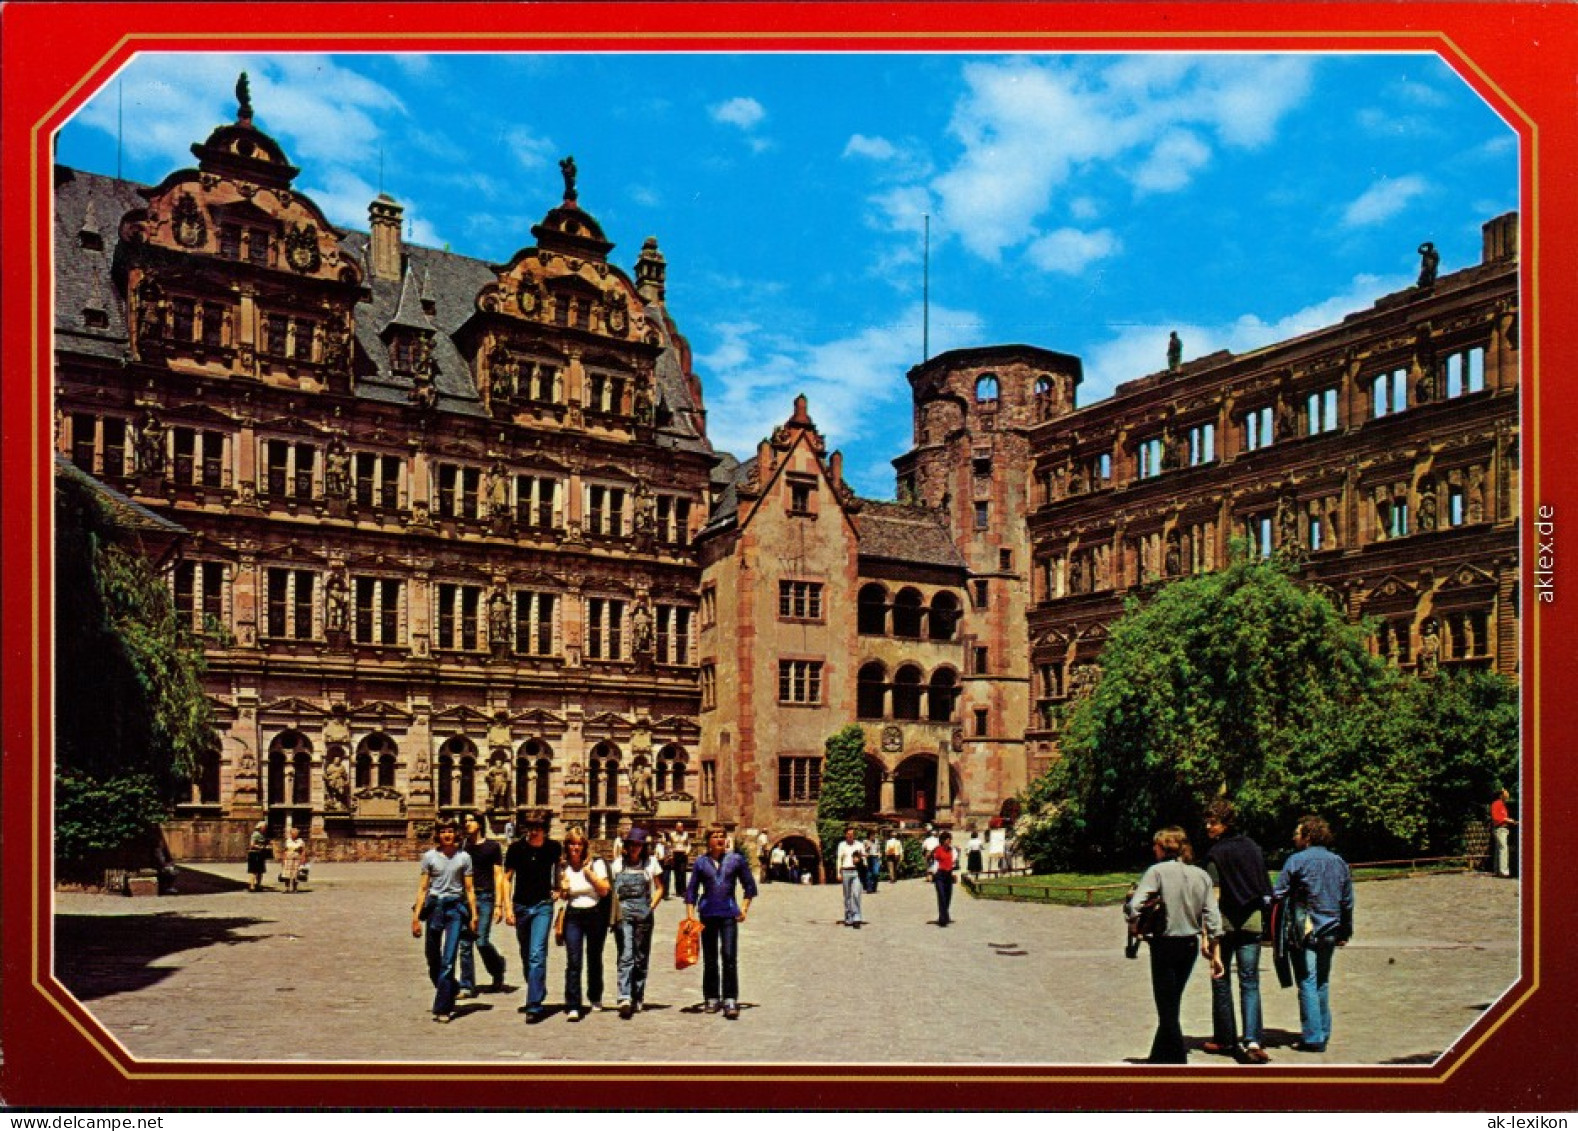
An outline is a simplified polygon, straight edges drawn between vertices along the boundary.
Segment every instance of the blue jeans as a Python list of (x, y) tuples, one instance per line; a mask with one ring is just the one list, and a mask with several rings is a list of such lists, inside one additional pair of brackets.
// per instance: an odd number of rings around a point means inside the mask
[(1258, 932), (1230, 931), (1221, 940), (1219, 952), (1224, 969), (1222, 978), (1213, 978), (1211, 984), (1212, 996), (1213, 1036), (1214, 1042), (1230, 1049), (1238, 1043), (1238, 1037), (1232, 991), (1232, 968), (1237, 961), (1239, 993), (1243, 1016), (1243, 1042), (1247, 1045), (1259, 1045), (1261, 1041), (1262, 1013), (1258, 974), (1261, 946)]
[(527, 999), (526, 1006), (528, 1014), (542, 1014), (545, 1004), (548, 960), (548, 943), (553, 917), (553, 905), (550, 900), (528, 905), (517, 903), (513, 906), (517, 938), (527, 982)]
[(614, 927), (617, 955), (617, 992), (619, 1000), (639, 1004), (644, 1001), (654, 924), (654, 918), (650, 914), (639, 917), (631, 916), (627, 906), (620, 921)]
[(469, 920), (469, 907), (463, 899), (455, 897), (434, 901), (432, 910), (426, 922), (425, 947), (429, 976), (436, 990), (432, 1010), (433, 1014), (447, 1014), (453, 1011), (459, 986), (454, 976), (454, 970), (461, 929)]
[(933, 879), (938, 908), (938, 920), (939, 926), (946, 926), (951, 922), (950, 911), (952, 894), (954, 886), (954, 877), (952, 872), (938, 870)]
[(859, 923), (862, 918), (861, 899), (863, 887), (860, 870), (853, 868), (845, 868), (841, 873), (844, 901), (844, 922), (848, 924)]
[(1164, 937), (1152, 940), (1149, 945), (1153, 994), (1158, 1016), (1158, 1024), (1149, 1056), (1149, 1063), (1181, 1064), (1187, 1062), (1187, 1051), (1182, 1031), (1180, 1016), (1182, 995), (1199, 951), (1199, 937), (1192, 935), (1185, 937)]
[(566, 951), (565, 1002), (567, 1010), (579, 1010), (582, 1006), (582, 967), (586, 968), (586, 997), (592, 1005), (600, 1005), (603, 993), (603, 953), (609, 927), (609, 905), (604, 901), (595, 907), (586, 909), (567, 908), (564, 920), (564, 934)]
[(475, 954), (480, 953), (486, 970), (495, 982), (502, 982), (506, 967), (505, 958), (492, 943), (490, 938), (495, 902), (495, 895), (477, 893), (478, 920), (475, 941), (461, 939), (459, 955), (459, 982), (462, 990), (471, 991), (476, 988), (475, 971)]
[(1305, 1044), (1324, 1045), (1330, 1040), (1332, 1029), (1328, 989), (1335, 942), (1326, 940), (1291, 949), (1289, 957), (1298, 991), (1301, 1028), (1301, 1039)]
[[(738, 923), (734, 916), (702, 916), (703, 985), (704, 997), (709, 1001), (723, 1000), (735, 1002), (738, 998)], [(721, 963), (721, 988), (720, 983), (720, 959)]]

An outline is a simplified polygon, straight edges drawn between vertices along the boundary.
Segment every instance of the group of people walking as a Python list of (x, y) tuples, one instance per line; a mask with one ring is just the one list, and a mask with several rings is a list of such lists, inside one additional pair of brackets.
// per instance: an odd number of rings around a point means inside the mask
[(624, 1020), (643, 1010), (656, 910), (669, 893), (666, 876), (683, 885), (687, 919), (700, 919), (705, 1011), (738, 1018), (738, 930), (758, 889), (743, 856), (726, 852), (726, 831), (717, 825), (707, 831), (707, 852), (691, 866), (688, 857), (689, 837), (679, 825), (679, 852), (671, 839), (665, 861), (653, 855), (654, 836), (636, 827), (623, 836), (611, 862), (596, 856), (582, 827), (569, 828), (562, 844), (548, 838), (546, 817), (524, 812), (512, 826), (521, 835), (505, 848), (489, 838), (479, 815), (466, 814), (463, 831), (450, 819), (435, 825), (435, 846), (422, 856), (411, 926), (413, 937), (424, 937), (429, 977), (436, 991), (431, 1011), (436, 1022), (455, 1018), (457, 998), (479, 996), (474, 957), (480, 955), (493, 992), (504, 992), (507, 960), (491, 940), (492, 927), (501, 922), (514, 928), (526, 979), (526, 1023), (536, 1024), (546, 1019), (549, 939), (565, 950), (564, 1014), (573, 1023), (604, 1007), (604, 955), (609, 932), (615, 937), (617, 1010)]
[[(863, 911), (863, 894), (873, 894), (878, 890), (877, 877), (886, 861), (891, 881), (896, 881), (903, 852), (902, 842), (894, 834), (879, 852), (875, 837), (861, 839), (854, 826), (844, 829), (844, 839), (835, 848), (834, 861), (843, 892), (843, 925), (858, 929), (866, 922)], [(945, 830), (938, 834), (930, 831), (921, 848), (927, 866), (926, 879), (934, 885), (937, 899), (939, 927), (947, 927), (952, 921), (950, 914), (954, 883), (961, 861), (959, 852), (953, 845), (951, 831)]]
[[(1156, 862), (1144, 873), (1124, 907), (1129, 920), (1138, 924), (1160, 902), (1148, 940), (1151, 978), (1158, 1022), (1147, 1063), (1186, 1064), (1187, 1051), (1180, 1020), (1182, 996), (1197, 958), (1204, 955), (1211, 968), (1213, 1037), (1203, 1045), (1206, 1052), (1231, 1054), (1244, 1064), (1269, 1062), (1263, 1041), (1259, 970), (1262, 939), (1271, 936), (1279, 968), (1298, 989), (1301, 1036), (1292, 1048), (1300, 1052), (1324, 1053), (1333, 1032), (1328, 990), (1334, 952), (1353, 936), (1354, 891), (1348, 864), (1330, 849), (1334, 839), (1327, 821), (1316, 815), (1301, 816), (1293, 832), (1294, 849), (1273, 886), (1259, 845), (1235, 829), (1236, 812), (1230, 802), (1220, 797), (1207, 806), (1204, 828), (1213, 842), (1202, 868), (1196, 866), (1187, 833), (1176, 825), (1155, 832), (1152, 849)], [(1236, 965), (1243, 1029), (1239, 1030), (1235, 1014), (1231, 980)]]

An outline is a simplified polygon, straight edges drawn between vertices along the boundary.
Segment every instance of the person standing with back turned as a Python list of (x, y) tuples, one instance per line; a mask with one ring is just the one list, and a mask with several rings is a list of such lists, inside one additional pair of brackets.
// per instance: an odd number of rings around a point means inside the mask
[[(1263, 853), (1253, 840), (1235, 830), (1236, 810), (1226, 798), (1216, 798), (1206, 807), (1205, 828), (1213, 843), (1206, 857), (1206, 870), (1218, 888), (1218, 901), (1226, 930), (1221, 947), (1222, 975), (1212, 979), (1213, 1039), (1204, 1046), (1206, 1052), (1231, 1052), (1241, 1063), (1264, 1064), (1270, 1060), (1261, 1045), (1262, 1008), (1258, 974), (1264, 913), (1272, 894)], [(1237, 1031), (1232, 990), (1232, 969), (1236, 960), (1243, 1017), (1242, 1040)]]

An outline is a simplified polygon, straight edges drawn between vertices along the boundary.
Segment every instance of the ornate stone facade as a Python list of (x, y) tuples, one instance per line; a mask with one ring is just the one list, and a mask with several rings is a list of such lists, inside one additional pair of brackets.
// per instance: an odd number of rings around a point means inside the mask
[(690, 540), (705, 520), (713, 455), (687, 346), (664, 310), (665, 263), (650, 239), (630, 275), (609, 261), (610, 244), (567, 180), (566, 194), (503, 267), (401, 242), (402, 208), (386, 196), (371, 202), (368, 234), (338, 231), (292, 183), (297, 171), (243, 103), (237, 119), (192, 148), (199, 162), (147, 188), (59, 168), (56, 175), (58, 449), (76, 464), (193, 532), (170, 578), (178, 607), (207, 638), (210, 686), (223, 733), (170, 834), (177, 852), (227, 851), (228, 832), (260, 817), (313, 830), (320, 854), (350, 858), (404, 853), (436, 816), (476, 806), (502, 820), (518, 805), (543, 806), (603, 837), (666, 797), (671, 818), (690, 814), (699, 727), (694, 631), (700, 572)]

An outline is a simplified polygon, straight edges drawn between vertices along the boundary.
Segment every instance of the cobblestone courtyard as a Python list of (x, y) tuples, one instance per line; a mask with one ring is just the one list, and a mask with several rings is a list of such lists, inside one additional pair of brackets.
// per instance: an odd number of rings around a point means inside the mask
[[(184, 869), (180, 894), (154, 900), (68, 893), (57, 896), (57, 970), (62, 981), (138, 1059), (485, 1062), (694, 1061), (809, 1065), (829, 1060), (828, 1037), (841, 1032), (863, 1062), (1118, 1064), (1146, 1055), (1154, 1024), (1147, 963), (1123, 958), (1121, 916), (1117, 908), (1069, 908), (981, 901), (956, 893), (954, 926), (938, 929), (932, 888), (920, 880), (885, 886), (864, 901), (868, 925), (859, 932), (842, 927), (838, 888), (765, 885), (741, 932), (741, 1018), (733, 1023), (701, 1012), (700, 969), (674, 970), (671, 941), (683, 904), (673, 899), (660, 908), (646, 1012), (624, 1022), (611, 1010), (572, 1026), (558, 1012), (541, 1026), (523, 1025), (523, 973), (512, 929), (496, 926), (511, 991), (462, 1002), (460, 1015), (449, 1028), (433, 1025), (422, 945), (408, 931), (417, 867), (413, 864), (318, 864), (308, 891), (247, 893), (241, 864)], [(1515, 980), (1518, 970), (1518, 885), (1481, 875), (1455, 875), (1359, 884), (1356, 939), (1336, 957), (1332, 991), (1335, 1037), (1325, 1055), (1296, 1054), (1288, 1047), (1298, 1035), (1296, 993), (1277, 987), (1268, 952), (1261, 967), (1268, 1045), (1276, 1065), (1428, 1063), (1448, 1048)], [(1198, 963), (1184, 1000), (1184, 1026), (1196, 1064), (1230, 1064), (1197, 1051), (1210, 1034), (1209, 978)], [(564, 951), (550, 950), (549, 1004), (562, 1002)], [(613, 1005), (614, 946), (610, 938), (605, 956), (608, 1005)]]

